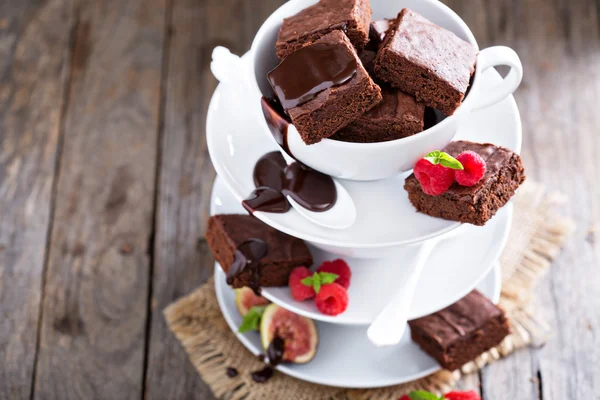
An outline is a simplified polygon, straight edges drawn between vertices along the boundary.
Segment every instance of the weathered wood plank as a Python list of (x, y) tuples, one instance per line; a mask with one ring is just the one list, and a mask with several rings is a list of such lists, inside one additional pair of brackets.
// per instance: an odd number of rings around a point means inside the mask
[(70, 0), (52, 0), (45, 2), (24, 0), (0, 2), (0, 399), (29, 399), (33, 381), (46, 247), (51, 215), (51, 198), (60, 133), (61, 115), (65, 93), (72, 16)]
[(212, 48), (223, 44), (239, 55), (250, 47), (252, 38), (262, 22), (283, 0), (253, 2), (230, 0), (209, 0), (200, 2), (193, 0), (176, 0), (173, 4), (168, 51), (165, 108), (156, 226), (150, 341), (146, 386), (146, 397), (156, 399), (196, 398), (201, 399), (213, 398), (209, 388), (203, 384), (175, 337), (169, 332), (161, 312), (170, 303), (193, 290), (211, 276), (214, 261), (203, 238), (209, 211), (210, 194), (215, 174), (207, 151), (205, 135), (206, 113), (210, 99), (217, 83), (209, 69)]
[(42, 316), (40, 346), (35, 384), (35, 397), (39, 399), (126, 399), (141, 398), (149, 279), (149, 242), (152, 231), (162, 58), (165, 24), (165, 0), (104, 0), (100, 1), (83, 1), (77, 4), (78, 16), (72, 62), (71, 89), (64, 130), (64, 146), (61, 158)]

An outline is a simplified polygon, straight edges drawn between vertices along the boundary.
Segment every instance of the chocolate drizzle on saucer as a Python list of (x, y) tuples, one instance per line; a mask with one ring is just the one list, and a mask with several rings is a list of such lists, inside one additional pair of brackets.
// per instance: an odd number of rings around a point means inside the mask
[(331, 87), (345, 83), (356, 74), (357, 64), (355, 57), (349, 52), (346, 46), (336, 43), (317, 43), (303, 48), (287, 56), (279, 65), (266, 75), (277, 97), (285, 109), (294, 108), (314, 98), (320, 92)]
[[(264, 383), (272, 377), (273, 373), (273, 367), (277, 366), (283, 359), (284, 350), (285, 346), (285, 341), (281, 338), (276, 336), (271, 342), (266, 352), (266, 361), (270, 364), (260, 370), (252, 372), (251, 375), (253, 380), (258, 383)], [(261, 359), (261, 361), (265, 361), (265, 355), (259, 355), (259, 359)]]
[(250, 238), (239, 245), (234, 254), (234, 260), (227, 274), (226, 283), (232, 286), (234, 278), (247, 269), (249, 270), (250, 279), (249, 286), (254, 292), (255, 294), (260, 296), (261, 292), (260, 287), (260, 279), (259, 260), (265, 256), (267, 252), (267, 248), (266, 244), (262, 239)]
[(331, 209), (337, 200), (337, 192), (333, 180), (329, 176), (314, 170), (299, 162), (294, 162), (288, 166), (280, 153), (276, 151), (263, 155), (257, 162), (254, 169), (254, 182), (257, 187), (248, 198), (242, 201), (244, 208), (251, 213), (255, 211), (262, 211), (278, 213), (288, 212), (290, 206), (285, 196), (289, 196), (305, 208), (311, 211), (321, 212)]

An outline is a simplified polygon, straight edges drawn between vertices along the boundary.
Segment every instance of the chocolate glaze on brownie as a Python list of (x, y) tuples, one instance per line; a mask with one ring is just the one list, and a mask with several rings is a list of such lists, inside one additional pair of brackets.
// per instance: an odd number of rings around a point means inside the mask
[(475, 289), (462, 299), (450, 306), (433, 314), (409, 322), (412, 338), (422, 349), (439, 362), (442, 367), (451, 371), (457, 369), (486, 351), (499, 344), (510, 332), (509, 324), (504, 312)]
[[(356, 71), (350, 79), (338, 85), (330, 86), (317, 93), (315, 97), (294, 107), (288, 108), (283, 104), (285, 110), (303, 140), (307, 144), (312, 144), (330, 136), (360, 116), (380, 102), (382, 97), (380, 88), (372, 80), (360, 62), (356, 53), (350, 42), (344, 33), (340, 31), (333, 31), (315, 42), (314, 45), (324, 44), (337, 46), (338, 50), (344, 49), (345, 53), (356, 60)], [(313, 45), (297, 51), (293, 57), (298, 57), (304, 53), (311, 54), (310, 49)], [(302, 76), (296, 75), (288, 75), (288, 79), (296, 79), (300, 80)]]
[(330, 139), (353, 142), (378, 142), (398, 139), (410, 136), (423, 131), (424, 121), (424, 112), (425, 106), (421, 103), (417, 103), (414, 97), (397, 90), (386, 88), (382, 90), (383, 100), (375, 107), (333, 135)]
[(301, 48), (313, 43), (325, 35), (335, 30), (339, 30), (345, 32), (354, 46), (358, 49), (364, 48), (368, 41), (371, 10), (369, 0), (321, 0), (316, 4), (303, 10), (291, 17), (285, 18), (279, 32), (276, 45), (278, 58), (283, 59)]
[[(257, 239), (263, 241), (266, 245), (266, 254), (258, 260), (259, 285), (263, 287), (287, 285), (289, 275), (292, 269), (298, 266), (311, 266), (313, 261), (310, 252), (303, 241), (278, 231), (265, 224), (253, 216), (237, 214), (223, 214), (210, 217), (206, 239), (215, 258), (219, 263), (226, 274), (230, 272), (239, 246), (251, 239)], [(249, 269), (244, 269), (232, 277), (230, 285), (235, 288), (250, 286), (252, 277)]]
[(434, 24), (419, 14), (405, 8), (400, 13), (388, 32), (380, 48), (374, 63), (374, 72), (377, 78), (415, 96), (417, 100), (431, 107), (439, 109), (447, 115), (452, 115), (463, 99), (469, 85), (470, 78), (474, 71), (477, 53), (477, 49), (451, 32)]
[(503, 206), (507, 203), (521, 183), (525, 180), (525, 174), (521, 159), (517, 154), (508, 149), (487, 143), (482, 144), (465, 141), (455, 141), (442, 150), (455, 157), (463, 151), (470, 150), (479, 154), (486, 162), (486, 172), (482, 179), (475, 185), (470, 187), (461, 186), (455, 182), (448, 191), (438, 196), (431, 196), (424, 193), (416, 177), (412, 174), (406, 179), (404, 187), (407, 191), (411, 202), (418, 211), (436, 217), (477, 225), (483, 225)]

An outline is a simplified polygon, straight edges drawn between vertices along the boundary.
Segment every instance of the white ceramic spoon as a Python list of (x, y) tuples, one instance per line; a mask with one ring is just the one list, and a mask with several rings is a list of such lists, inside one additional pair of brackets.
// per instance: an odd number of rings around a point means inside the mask
[(390, 346), (398, 344), (403, 336), (407, 326), (408, 316), (414, 296), (416, 287), (424, 266), (431, 253), (437, 244), (449, 237), (450, 235), (454, 235), (461, 229), (460, 227), (448, 233), (432, 238), (416, 245), (415, 260), (409, 265), (410, 270), (405, 281), (397, 288), (397, 292), (391, 300), (379, 314), (375, 318), (367, 330), (367, 335), (370, 341), (378, 347), (385, 346)]
[[(349, 227), (356, 221), (356, 208), (353, 200), (345, 188), (335, 179), (333, 180), (337, 193), (337, 198), (336, 202), (332, 208), (323, 212), (313, 212), (303, 207), (295, 201), (289, 196), (287, 196), (288, 200), (293, 208), (305, 218), (318, 225), (332, 229), (344, 229)], [(213, 51), (212, 55), (211, 70), (213, 74), (220, 82), (231, 86), (236, 93), (249, 93), (252, 89), (248, 75), (249, 68), (239, 56), (232, 54), (229, 50), (221, 46), (217, 46)], [(280, 148), (280, 151), (288, 165), (296, 161)], [(290, 124), (288, 128), (290, 134), (296, 135), (298, 134), (294, 126)]]

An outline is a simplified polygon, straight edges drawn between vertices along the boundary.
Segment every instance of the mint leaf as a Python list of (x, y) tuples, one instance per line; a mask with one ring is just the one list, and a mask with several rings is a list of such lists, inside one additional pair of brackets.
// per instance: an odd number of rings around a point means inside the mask
[(438, 150), (436, 150), (427, 154), (424, 158), (430, 162), (435, 165), (439, 164), (450, 169), (463, 170), (464, 168), (458, 160), (446, 153)]
[(312, 275), (308, 277), (304, 278), (301, 281), (301, 282), (303, 285), (312, 287), (314, 283)]
[(244, 317), (241, 325), (239, 326), (238, 331), (240, 333), (245, 333), (245, 332), (257, 330), (260, 323), (261, 318), (267, 306), (253, 306), (250, 310)]
[(315, 272), (313, 276), (313, 287), (316, 293), (318, 294), (320, 290), (322, 284), (321, 277), (319, 273)]
[(444, 398), (443, 396), (439, 397), (436, 395), (432, 393), (424, 391), (413, 391), (408, 394), (408, 395), (411, 400), (443, 400)]
[(339, 276), (339, 275), (331, 273), (323, 272), (314, 272), (313, 276), (306, 277), (300, 281), (303, 285), (313, 287), (315, 293), (319, 293), (321, 286), (327, 284), (333, 283)]
[(339, 276), (339, 275), (332, 273), (324, 272), (320, 272), (319, 275), (320, 275), (321, 283), (324, 284), (329, 284), (334, 282)]

